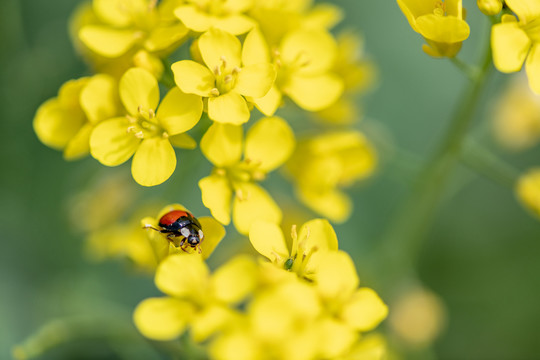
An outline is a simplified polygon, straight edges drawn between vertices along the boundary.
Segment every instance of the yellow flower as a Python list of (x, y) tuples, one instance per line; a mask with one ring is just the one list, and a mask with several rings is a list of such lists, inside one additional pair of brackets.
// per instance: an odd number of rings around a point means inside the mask
[(397, 0), (398, 5), (407, 18), (413, 30), (422, 35), (428, 44), (423, 44), (423, 50), (429, 55), (435, 57), (454, 57), (459, 51), (463, 41), (467, 39), (471, 30), (464, 19), (464, 11), (462, 7), (462, 0)]
[(535, 216), (540, 217), (540, 168), (533, 168), (528, 171), (522, 175), (516, 185), (516, 190), (518, 198), (524, 207), (531, 211)]
[(205, 32), (212, 28), (220, 29), (225, 31), (234, 35), (238, 35), (246, 33), (256, 25), (255, 21), (243, 14), (250, 9), (253, 4), (253, 0), (187, 0), (185, 4), (178, 7), (174, 10), (174, 14), (190, 29), (196, 32)]
[[(167, 239), (166, 235), (158, 232), (153, 229), (160, 229), (158, 224), (161, 217), (171, 211), (176, 210), (188, 211), (185, 207), (179, 204), (173, 204), (165, 207), (159, 212), (156, 218), (150, 217), (143, 218), (140, 222), (139, 227), (145, 229), (146, 234), (154, 252), (157, 262), (160, 262), (170, 255), (175, 254), (181, 254), (187, 252), (195, 252), (193, 248), (188, 247), (183, 250), (177, 244)], [(196, 218), (201, 225), (203, 233), (203, 238), (200, 245), (202, 258), (207, 259), (212, 253), (225, 235), (225, 230), (223, 226), (212, 217), (205, 216)]]
[(535, 0), (507, 0), (506, 5), (517, 15), (518, 19), (515, 16), (507, 14), (502, 16), (502, 22), (493, 26), (491, 36), (491, 44), (493, 52), (493, 59), (495, 67), (500, 71), (506, 73), (515, 72), (520, 70), (525, 62), (525, 67), (530, 87), (535, 93), (540, 94), (540, 38), (538, 34), (540, 19), (540, 3)]
[(493, 109), (494, 125), (494, 131), (496, 139), (506, 148), (517, 151), (524, 150), (532, 147), (540, 142), (540, 96), (531, 91), (524, 77), (518, 76), (508, 87), (501, 97), (496, 101)]
[(320, 219), (315, 219), (305, 223), (300, 229), (299, 234), (296, 231), (296, 227), (293, 226), (291, 234), (292, 242), (288, 244), (279, 226), (273, 223), (258, 221), (254, 222), (249, 231), (249, 238), (252, 245), (259, 253), (267, 258), (278, 267), (285, 270), (295, 272), (299, 277), (311, 279), (318, 268), (318, 262), (317, 260), (322, 252), (331, 251), (337, 251), (338, 247), (338, 241), (335, 233), (331, 225), (326, 220)]
[(486, 15), (491, 16), (496, 15), (501, 12), (503, 5), (503, 1), (501, 0), (477, 0), (477, 5), (482, 12)]
[(57, 97), (48, 100), (39, 107), (33, 121), (34, 130), (41, 142), (50, 147), (63, 151), (65, 160), (73, 160), (87, 155), (89, 151), (89, 138), (92, 131), (97, 124), (104, 120), (119, 114), (121, 107), (118, 97), (117, 82), (108, 75), (100, 74), (92, 77), (87, 77), (66, 82), (60, 89)]
[(125, 117), (117, 117), (101, 122), (93, 131), (90, 138), (90, 148), (92, 156), (105, 165), (110, 166), (120, 165), (134, 155), (132, 166), (132, 175), (136, 182), (144, 186), (154, 186), (162, 183), (170, 177), (176, 166), (176, 155), (171, 144), (185, 148), (194, 148), (196, 145), (193, 139), (183, 132), (192, 128), (199, 120), (202, 113), (202, 102), (199, 97), (184, 93), (178, 88), (171, 89), (164, 98), (156, 112), (160, 97), (158, 84), (155, 78), (147, 71), (139, 68), (132, 68), (126, 72), (120, 81), (119, 89), (120, 97), (127, 113)]
[(253, 290), (256, 285), (256, 263), (246, 256), (237, 256), (211, 274), (207, 266), (198, 254), (179, 254), (167, 257), (158, 267), (155, 278), (156, 287), (169, 296), (158, 298), (150, 298), (143, 301), (136, 308), (133, 316), (135, 324), (143, 335), (154, 340), (171, 340), (179, 336), (189, 327), (192, 339), (197, 342), (203, 341), (216, 332), (234, 322), (237, 315), (232, 307), (242, 302)]
[(249, 129), (243, 145), (242, 127), (227, 124), (215, 123), (211, 126), (201, 140), (201, 149), (203, 153), (216, 167), (211, 175), (200, 180), (199, 184), (204, 205), (211, 210), (212, 215), (223, 224), (228, 225), (231, 219), (231, 202), (232, 204), (232, 216), (235, 227), (241, 234), (247, 234), (252, 223), (257, 220), (264, 220), (279, 224), (282, 217), (281, 211), (267, 192), (255, 183), (264, 179), (266, 174), (282, 165), (289, 157), (293, 150), (295, 142), (292, 130), (284, 120), (278, 117), (262, 118)]
[(176, 82), (180, 89), (186, 93), (200, 96), (208, 99), (208, 114), (209, 118), (219, 123), (242, 124), (248, 121), (250, 117), (250, 110), (244, 97), (259, 98), (265, 96), (273, 84), (276, 74), (274, 68), (270, 63), (263, 61), (257, 62), (257, 54), (262, 45), (258, 41), (255, 33), (251, 32), (247, 35), (243, 48), (239, 40), (234, 36), (224, 31), (212, 28), (198, 39), (198, 47), (205, 66), (190, 60), (184, 60), (174, 63), (171, 68)]
[(98, 63), (100, 67), (106, 66), (112, 72), (116, 73), (135, 65), (140, 65), (159, 77), (163, 69), (160, 63), (160, 58), (170, 53), (184, 41), (188, 33), (188, 29), (170, 14), (173, 6), (179, 4), (178, 0), (161, 1), (156, 8), (157, 1), (151, 0), (92, 0), (92, 14), (86, 14), (84, 18), (79, 18), (73, 29), (77, 31), (78, 38), (85, 49), (89, 50), (91, 60)]
[(346, 194), (338, 188), (349, 186), (355, 182), (372, 174), (376, 163), (375, 153), (371, 146), (362, 134), (356, 131), (341, 131), (326, 133), (299, 141), (298, 145), (287, 165), (287, 169), (297, 183), (297, 194), (303, 203), (314, 211), (336, 222), (345, 221), (350, 215), (352, 208), (352, 203)]

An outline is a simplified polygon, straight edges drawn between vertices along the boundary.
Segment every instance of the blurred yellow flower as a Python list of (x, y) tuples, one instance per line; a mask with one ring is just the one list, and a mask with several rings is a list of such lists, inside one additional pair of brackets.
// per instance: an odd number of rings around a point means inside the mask
[[(144, 228), (149, 242), (152, 248), (158, 263), (162, 261), (171, 254), (181, 254), (187, 252), (195, 252), (194, 248), (188, 247), (183, 250), (175, 243), (167, 238), (166, 234), (160, 233), (150, 228), (159, 229), (158, 223), (162, 216), (174, 210), (188, 211), (183, 205), (177, 204), (171, 204), (163, 208), (155, 218), (151, 217), (146, 217), (140, 220), (139, 227)], [(211, 216), (196, 217), (201, 225), (204, 236), (200, 245), (202, 258), (207, 259), (212, 253), (225, 235), (225, 230), (223, 226)]]
[(314, 211), (326, 217), (335, 222), (343, 222), (349, 217), (352, 210), (352, 203), (346, 194), (338, 188), (349, 186), (355, 182), (372, 174), (376, 164), (376, 156), (374, 150), (362, 134), (354, 130), (345, 131), (328, 132), (299, 141), (296, 149), (287, 165), (287, 170), (292, 176), (296, 183), (298, 197), (303, 203)]
[(506, 14), (502, 16), (501, 23), (497, 24), (492, 27), (491, 40), (491, 44), (493, 52), (493, 59), (495, 67), (501, 72), (508, 73), (520, 71), (525, 61), (525, 68), (531, 89), (536, 93), (540, 95), (540, 39), (538, 36), (538, 26), (537, 24), (540, 20), (540, 3), (536, 0), (508, 0), (504, 2), (517, 16)]
[(203, 341), (213, 334), (231, 323), (238, 316), (232, 307), (242, 302), (253, 290), (256, 285), (256, 263), (246, 256), (237, 256), (211, 274), (202, 257), (197, 254), (178, 254), (167, 257), (158, 267), (155, 279), (156, 287), (169, 296), (158, 298), (150, 298), (143, 301), (136, 308), (133, 316), (135, 324), (143, 335), (154, 340), (171, 340), (179, 336), (189, 327), (192, 339), (197, 342)]
[(531, 91), (524, 77), (519, 76), (511, 83), (495, 104), (493, 109), (494, 125), (494, 133), (497, 140), (500, 144), (509, 149), (517, 151), (527, 149), (537, 144), (540, 140), (540, 96)]
[(454, 57), (459, 51), (463, 41), (468, 38), (470, 31), (469, 26), (464, 19), (465, 14), (462, 5), (462, 0), (397, 0), (398, 5), (408, 20), (411, 27), (415, 31), (423, 36), (427, 43), (423, 45), (422, 49), (429, 55), (435, 57)]
[(540, 217), (540, 168), (534, 168), (529, 170), (520, 177), (516, 185), (517, 196), (520, 201), (524, 207), (531, 211), (535, 216)]
[(69, 81), (62, 85), (56, 97), (48, 100), (39, 107), (33, 121), (34, 130), (41, 142), (50, 147), (63, 151), (65, 160), (74, 160), (87, 155), (90, 151), (89, 144), (90, 135), (95, 126), (102, 121), (119, 114), (122, 112), (117, 89), (117, 83), (112, 77), (101, 74)]
[(194, 148), (197, 144), (185, 132), (193, 127), (200, 119), (202, 112), (202, 102), (200, 98), (194, 95), (184, 93), (178, 88), (171, 89), (164, 98), (156, 111), (160, 99), (158, 83), (152, 74), (140, 68), (131, 68), (121, 78), (119, 88), (120, 97), (127, 113), (125, 117), (117, 117), (101, 122), (92, 132), (90, 139), (90, 149), (92, 156), (106, 166), (116, 166), (126, 162), (133, 154), (132, 175), (136, 182), (144, 186), (152, 186), (160, 184), (167, 180), (172, 174), (176, 166), (176, 156), (172, 145), (185, 148)]
[(140, 66), (153, 73), (156, 77), (160, 77), (163, 70), (160, 58), (169, 54), (185, 40), (189, 30), (172, 15), (172, 8), (181, 2), (177, 0), (171, 0), (158, 2), (153, 0), (93, 0), (92, 7), (85, 7), (76, 17), (72, 27), (72, 32), (76, 32), (79, 49), (90, 58), (91, 62), (97, 63), (97, 68), (106, 69), (118, 76), (130, 67), (135, 66)]
[(257, 23), (245, 14), (253, 5), (254, 0), (186, 0), (186, 3), (178, 7), (174, 10), (174, 14), (190, 29), (196, 32), (204, 32), (213, 28), (223, 30), (234, 35), (244, 34), (253, 28)]
[(491, 16), (496, 15), (501, 12), (503, 5), (503, 1), (501, 0), (477, 0), (477, 5), (482, 12), (486, 15)]
[(252, 223), (257, 220), (264, 220), (279, 224), (282, 217), (281, 210), (267, 192), (256, 183), (266, 178), (266, 174), (279, 167), (288, 159), (292, 152), (295, 144), (294, 133), (285, 120), (278, 117), (270, 117), (261, 119), (251, 127), (247, 133), (244, 145), (242, 127), (228, 124), (214, 123), (208, 130), (201, 140), (201, 149), (203, 153), (216, 167), (211, 175), (200, 180), (199, 184), (202, 194), (203, 203), (217, 220), (226, 225), (230, 223), (231, 217), (231, 202), (233, 223), (238, 231), (243, 234), (247, 234)]
[(250, 117), (250, 110), (245, 97), (260, 98), (266, 95), (274, 82), (276, 75), (275, 69), (270, 63), (262, 61), (258, 62), (257, 54), (263, 44), (253, 41), (256, 34), (252, 31), (247, 36), (243, 47), (236, 37), (222, 30), (212, 28), (199, 38), (197, 42), (205, 66), (191, 60), (184, 60), (174, 63), (171, 68), (176, 82), (180, 89), (186, 93), (193, 94), (207, 99), (207, 108), (209, 118), (217, 122), (239, 125), (247, 122)]

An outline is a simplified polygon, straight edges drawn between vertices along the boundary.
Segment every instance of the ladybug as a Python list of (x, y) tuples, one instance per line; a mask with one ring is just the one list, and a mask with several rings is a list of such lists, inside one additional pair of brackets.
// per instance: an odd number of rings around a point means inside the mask
[[(161, 217), (158, 224), (160, 230), (148, 225), (143, 226), (146, 228), (151, 228), (161, 233), (167, 234), (167, 239), (178, 247), (187, 252), (185, 248), (187, 246), (198, 250), (199, 254), (201, 251), (200, 244), (204, 238), (201, 225), (197, 219), (189, 212), (182, 210), (172, 210)], [(179, 237), (183, 237), (180, 242), (174, 240)]]

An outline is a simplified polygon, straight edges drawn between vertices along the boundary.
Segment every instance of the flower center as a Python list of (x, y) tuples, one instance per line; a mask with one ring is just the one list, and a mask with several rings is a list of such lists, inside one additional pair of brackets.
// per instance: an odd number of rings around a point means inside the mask
[(447, 15), (446, 12), (446, 4), (441, 0), (436, 2), (433, 12), (436, 16), (440, 16), (442, 17)]
[(227, 93), (235, 87), (237, 79), (238, 74), (241, 72), (241, 68), (237, 67), (230, 69), (227, 68), (227, 60), (223, 55), (220, 59), (220, 64), (213, 69), (213, 72), (215, 76), (215, 83), (216, 87), (212, 90), (212, 95), (217, 96)]
[(164, 138), (168, 138), (168, 133), (158, 124), (157, 119), (155, 113), (153, 109), (145, 109), (139, 104), (137, 116), (127, 115), (126, 116), (130, 124), (127, 129), (127, 132), (132, 134), (136, 137), (140, 139), (153, 137), (160, 136)]

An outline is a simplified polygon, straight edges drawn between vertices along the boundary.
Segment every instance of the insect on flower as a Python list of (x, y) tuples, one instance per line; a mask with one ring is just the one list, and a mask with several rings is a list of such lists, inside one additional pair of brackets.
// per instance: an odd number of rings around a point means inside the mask
[[(173, 243), (176, 246), (187, 252), (185, 248), (188, 246), (195, 249), (201, 254), (200, 244), (204, 238), (202, 228), (198, 220), (189, 212), (181, 210), (172, 210), (161, 217), (158, 224), (160, 230), (148, 224), (143, 227), (146, 228), (150, 228), (161, 233), (167, 234), (167, 239)], [(182, 237), (180, 243), (176, 240), (178, 237)]]

